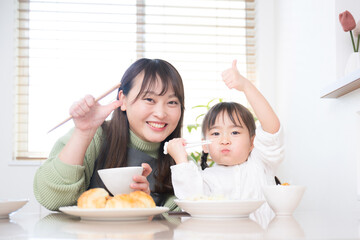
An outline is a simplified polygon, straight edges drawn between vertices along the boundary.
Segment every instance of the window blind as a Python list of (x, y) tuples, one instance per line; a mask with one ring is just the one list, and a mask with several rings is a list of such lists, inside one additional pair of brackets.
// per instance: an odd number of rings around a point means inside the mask
[[(193, 123), (197, 114), (192, 107), (201, 104), (205, 104), (214, 98), (244, 102), (244, 98), (238, 93), (228, 90), (221, 79), (221, 72), (230, 67), (233, 59), (237, 59), (240, 72), (254, 82), (256, 78), (255, 58), (255, 0), (185, 0), (181, 1), (169, 0), (32, 0), (18, 0), (17, 29), (17, 57), (15, 129), (16, 142), (14, 152), (15, 159), (41, 159), (45, 158), (56, 140), (72, 127), (71, 122), (47, 135), (48, 130), (68, 116), (68, 110), (73, 102), (89, 93), (96, 97), (118, 82), (126, 69), (136, 60), (143, 57), (150, 58), (160, 58), (168, 61), (178, 69), (184, 80), (186, 109), (184, 126)], [(117, 97), (115, 93), (102, 101), (106, 103)]]

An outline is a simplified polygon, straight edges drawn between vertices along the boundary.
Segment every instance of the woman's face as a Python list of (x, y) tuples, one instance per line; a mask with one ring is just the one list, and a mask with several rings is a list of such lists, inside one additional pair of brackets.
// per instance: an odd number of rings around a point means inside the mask
[(254, 137), (250, 138), (249, 132), (244, 123), (243, 122), (235, 124), (232, 122), (228, 114), (221, 113), (216, 119), (215, 124), (207, 131), (206, 135), (206, 139), (212, 140), (211, 144), (202, 146), (205, 153), (209, 153), (213, 161), (220, 165), (224, 165), (229, 166), (240, 164), (246, 161), (250, 153), (253, 148), (253, 143)]
[(141, 88), (144, 75), (141, 72), (134, 80), (134, 85), (126, 97), (121, 91), (119, 94), (119, 99), (123, 101), (121, 108), (122, 111), (126, 111), (127, 116), (131, 130), (141, 139), (148, 142), (162, 142), (172, 133), (177, 126), (181, 115), (181, 106), (179, 100), (175, 95), (173, 88), (169, 87), (167, 92), (163, 95), (159, 95), (162, 88), (160, 80), (157, 80), (156, 84), (146, 92), (143, 92), (135, 102), (135, 100)]

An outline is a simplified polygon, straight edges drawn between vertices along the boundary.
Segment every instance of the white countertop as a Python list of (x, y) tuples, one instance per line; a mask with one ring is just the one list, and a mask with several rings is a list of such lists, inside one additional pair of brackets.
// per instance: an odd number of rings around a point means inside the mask
[(208, 240), (215, 239), (331, 239), (360, 239), (360, 217), (359, 213), (353, 212), (344, 213), (320, 212), (295, 212), (293, 216), (287, 217), (275, 217), (271, 219), (267, 226), (263, 226), (257, 222), (249, 218), (227, 219), (198, 219), (185, 216), (173, 215), (169, 216), (168, 214), (161, 215), (150, 221), (136, 221), (130, 222), (112, 221), (84, 221), (74, 217), (61, 213), (33, 214), (20, 211), (11, 214), (9, 219), (0, 219), (0, 239), (49, 239), (53, 238), (72, 239), (163, 239), (204, 239)]

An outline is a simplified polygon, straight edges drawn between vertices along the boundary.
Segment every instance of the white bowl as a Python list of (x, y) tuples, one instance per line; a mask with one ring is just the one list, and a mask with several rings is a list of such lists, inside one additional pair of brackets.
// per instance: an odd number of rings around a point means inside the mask
[(130, 184), (133, 183), (133, 176), (137, 175), (141, 176), (144, 169), (140, 166), (137, 167), (135, 166), (131, 167), (127, 167), (111, 168), (98, 170), (98, 173), (101, 179), (106, 187), (113, 195), (122, 194), (127, 194), (133, 191), (135, 190), (131, 188), (130, 189)]
[(263, 186), (263, 192), (265, 197), (269, 205), (275, 213), (277, 215), (282, 216), (286, 216), (291, 215), (297, 207), (301, 200), (303, 195), (306, 188), (305, 186), (293, 185), (273, 185), (269, 186)]
[(0, 219), (4, 218), (8, 218), (10, 214), (16, 211), (24, 206), (28, 201), (27, 199), (13, 200), (1, 200), (0, 198)]

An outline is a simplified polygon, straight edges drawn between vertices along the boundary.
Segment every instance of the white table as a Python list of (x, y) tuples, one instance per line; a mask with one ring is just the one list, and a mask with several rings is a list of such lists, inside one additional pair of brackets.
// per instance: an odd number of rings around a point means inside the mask
[(204, 239), (208, 240), (215, 239), (360, 239), (359, 226), (359, 222), (360, 214), (355, 212), (342, 213), (320, 212), (295, 212), (293, 217), (275, 217), (269, 222), (267, 226), (262, 226), (257, 222), (248, 218), (223, 220), (217, 219), (197, 219), (185, 216), (173, 215), (161, 215), (150, 221), (130, 222), (83, 221), (76, 217), (69, 216), (62, 213), (34, 214), (21, 212), (21, 210), (11, 215), (9, 219), (0, 219), (0, 239), (47, 239), (51, 238), (64, 239), (160, 239), (177, 239), (181, 240), (194, 239)]

